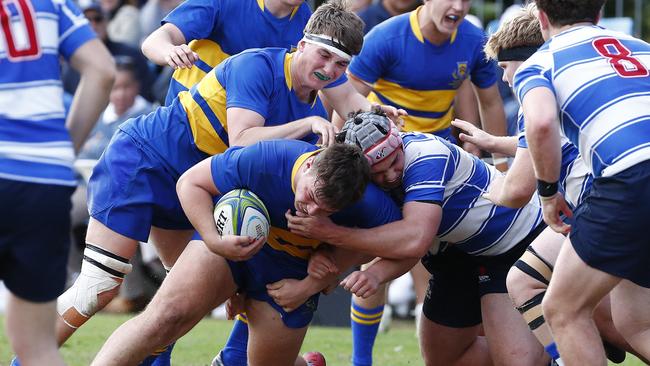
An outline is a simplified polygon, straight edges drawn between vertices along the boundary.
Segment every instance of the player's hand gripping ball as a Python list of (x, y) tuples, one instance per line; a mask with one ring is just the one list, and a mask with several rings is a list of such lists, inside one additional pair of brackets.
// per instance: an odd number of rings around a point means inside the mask
[(214, 213), (214, 217), (217, 230), (220, 235), (234, 235), (249, 236), (255, 239), (262, 237), (268, 238), (270, 227), (270, 219), (269, 214), (265, 206), (258, 196), (252, 192), (245, 189), (235, 189), (223, 195), (215, 205)]

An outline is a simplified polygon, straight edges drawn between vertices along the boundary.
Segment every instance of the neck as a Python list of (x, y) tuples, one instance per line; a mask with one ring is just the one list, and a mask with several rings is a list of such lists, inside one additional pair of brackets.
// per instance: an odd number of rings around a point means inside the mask
[(550, 26), (549, 29), (549, 36), (548, 38), (554, 37), (554, 36), (563, 32), (571, 28), (583, 26), (590, 26), (595, 24), (591, 22), (579, 22), (581, 23), (577, 23), (561, 26)]
[(268, 0), (264, 0), (265, 9), (267, 9), (271, 14), (277, 18), (283, 18), (289, 15), (294, 9), (294, 7), (285, 4), (279, 1)]
[(418, 8), (418, 21), (421, 32), (424, 38), (428, 40), (431, 44), (440, 45), (444, 43), (450, 39), (450, 36), (439, 31), (435, 24), (427, 14), (426, 15), (425, 7)]

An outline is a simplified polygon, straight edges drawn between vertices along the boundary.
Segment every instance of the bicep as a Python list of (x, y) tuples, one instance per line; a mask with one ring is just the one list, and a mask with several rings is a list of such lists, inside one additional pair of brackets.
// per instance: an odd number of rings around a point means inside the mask
[(81, 74), (92, 72), (97, 72), (101, 73), (107, 70), (114, 70), (114, 60), (105, 46), (99, 39), (93, 39), (85, 43), (75, 50), (70, 59), (70, 66)]
[(263, 127), (265, 123), (265, 118), (260, 114), (252, 110), (235, 107), (231, 107), (226, 110), (228, 125), (228, 136), (232, 146), (236, 146), (236, 142), (239, 136), (246, 130), (255, 127)]
[(180, 187), (186, 186), (198, 188), (207, 192), (214, 196), (221, 194), (219, 190), (216, 186), (212, 174), (212, 161), (214, 157), (210, 157), (203, 160), (186, 171), (179, 180), (179, 194), (183, 189)]
[(410, 229), (417, 228), (425, 233), (425, 235), (433, 240), (437, 233), (442, 216), (442, 208), (439, 204), (431, 202), (413, 201), (405, 203), (402, 210), (403, 217), (406, 224)]

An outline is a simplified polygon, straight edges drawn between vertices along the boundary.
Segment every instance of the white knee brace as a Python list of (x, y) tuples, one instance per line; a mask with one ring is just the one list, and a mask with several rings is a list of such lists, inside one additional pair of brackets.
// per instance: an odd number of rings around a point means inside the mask
[[(87, 243), (80, 273), (74, 284), (57, 299), (57, 311), (69, 327), (77, 328), (98, 311), (98, 298), (100, 294), (112, 290), (120, 285), (124, 276), (130, 272), (132, 268), (127, 259), (123, 258), (89, 243)], [(72, 307), (76, 312), (68, 312)]]

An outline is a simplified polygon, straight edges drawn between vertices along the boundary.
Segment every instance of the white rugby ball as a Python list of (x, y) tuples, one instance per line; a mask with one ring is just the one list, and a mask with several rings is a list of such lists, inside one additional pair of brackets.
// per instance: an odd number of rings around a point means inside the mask
[(257, 239), (261, 237), (268, 238), (270, 227), (270, 218), (267, 209), (259, 197), (252, 192), (245, 189), (235, 189), (223, 195), (215, 205), (214, 213), (214, 217), (217, 230), (220, 235), (236, 235), (249, 236)]

